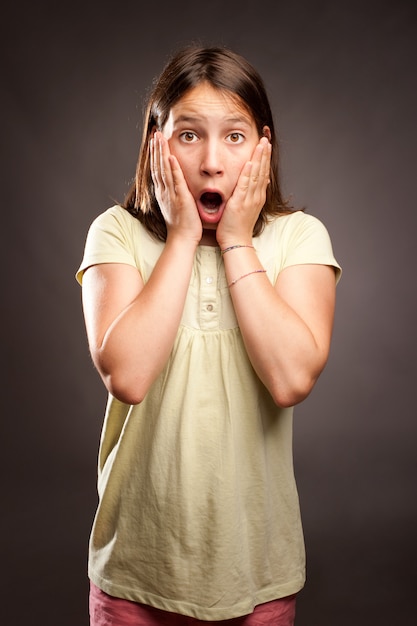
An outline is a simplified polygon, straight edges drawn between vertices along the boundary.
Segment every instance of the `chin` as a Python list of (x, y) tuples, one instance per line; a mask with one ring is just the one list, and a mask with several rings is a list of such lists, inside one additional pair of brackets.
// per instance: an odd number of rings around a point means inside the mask
[(207, 223), (206, 221), (202, 220), (202, 225), (204, 230), (216, 230), (218, 225), (218, 222), (214, 223)]

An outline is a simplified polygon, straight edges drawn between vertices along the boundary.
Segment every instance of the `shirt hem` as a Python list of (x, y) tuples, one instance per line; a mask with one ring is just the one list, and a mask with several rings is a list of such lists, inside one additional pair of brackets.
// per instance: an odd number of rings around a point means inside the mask
[(232, 606), (217, 608), (200, 606), (194, 603), (166, 598), (142, 590), (130, 589), (107, 580), (90, 570), (89, 577), (92, 582), (103, 591), (111, 596), (151, 606), (157, 609), (205, 621), (217, 621), (231, 619), (251, 614), (258, 605), (296, 594), (305, 586), (305, 576), (282, 585), (272, 586), (254, 593), (250, 600), (244, 600)]

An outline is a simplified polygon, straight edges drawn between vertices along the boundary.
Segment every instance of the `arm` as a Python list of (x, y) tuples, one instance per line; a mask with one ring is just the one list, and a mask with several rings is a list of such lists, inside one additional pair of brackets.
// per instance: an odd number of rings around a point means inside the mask
[[(230, 289), (238, 321), (249, 357), (256, 372), (270, 392), (276, 403), (281, 406), (291, 406), (304, 400), (312, 389), (326, 363), (329, 353), (335, 302), (335, 274), (332, 267), (321, 265), (298, 265), (285, 268), (278, 277), (275, 287), (271, 284), (265, 274), (252, 274), (233, 285)], [(224, 256), (226, 274), (231, 280), (261, 266), (254, 250), (244, 248), (231, 251)]]
[[(274, 287), (264, 273), (245, 274), (263, 269), (255, 252), (250, 246), (229, 250), (224, 255), (224, 265), (229, 284), (240, 276), (246, 276), (229, 287), (238, 321), (249, 357), (256, 372), (279, 406), (291, 406), (302, 401), (310, 392), (324, 367), (329, 353), (335, 302), (335, 275), (332, 267), (321, 265), (297, 265), (283, 269)], [(245, 165), (217, 230), (217, 239), (222, 250), (235, 244), (251, 245), (253, 228), (264, 202), (269, 178), (270, 148), (265, 139), (261, 139), (250, 162)]]
[(170, 354), (180, 322), (189, 282), (195, 249), (192, 245), (187, 247), (180, 240), (167, 243), (149, 280), (145, 287), (136, 268), (122, 264), (103, 264), (90, 267), (85, 271), (83, 279), (83, 306), (89, 346), (93, 361), (101, 376), (108, 391), (123, 402), (134, 404), (141, 402), (151, 384), (162, 370)]
[(148, 281), (145, 286), (137, 269), (129, 265), (113, 263), (92, 266), (85, 271), (83, 279), (83, 305), (89, 346), (93, 361), (109, 391), (117, 398), (129, 404), (136, 404), (140, 402), (165, 365), (171, 351), (181, 318), (190, 279), (195, 251), (201, 236), (201, 223), (194, 200), (189, 192), (177, 162), (170, 157), (166, 141), (153, 141), (151, 146), (152, 168), (156, 193), (167, 224), (168, 235), (165, 246)]

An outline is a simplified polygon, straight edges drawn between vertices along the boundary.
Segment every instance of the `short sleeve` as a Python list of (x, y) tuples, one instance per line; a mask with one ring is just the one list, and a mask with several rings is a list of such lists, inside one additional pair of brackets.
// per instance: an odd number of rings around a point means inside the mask
[(281, 222), (281, 230), (278, 245), (283, 247), (282, 261), (281, 270), (291, 265), (308, 264), (316, 264), (332, 266), (335, 270), (336, 282), (339, 282), (341, 276), (342, 270), (334, 255), (331, 239), (327, 229), (323, 223), (316, 217), (300, 211), (289, 216), (288, 219)]
[(81, 285), (84, 271), (90, 266), (103, 263), (123, 263), (137, 267), (134, 242), (134, 238), (132, 235), (132, 221), (134, 218), (125, 210), (120, 207), (112, 207), (101, 214), (93, 221), (88, 231), (85, 244), (83, 259), (76, 273), (76, 279)]

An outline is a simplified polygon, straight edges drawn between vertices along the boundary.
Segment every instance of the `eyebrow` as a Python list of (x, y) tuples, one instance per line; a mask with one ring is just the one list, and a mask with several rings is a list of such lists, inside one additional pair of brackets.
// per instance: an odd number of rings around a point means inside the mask
[[(175, 124), (182, 123), (197, 123), (202, 121), (203, 117), (198, 116), (194, 115), (190, 115), (183, 114), (174, 119)], [(236, 124), (241, 124), (250, 125), (250, 121), (247, 117), (242, 115), (243, 116), (230, 117), (223, 119), (224, 123), (235, 125)]]

